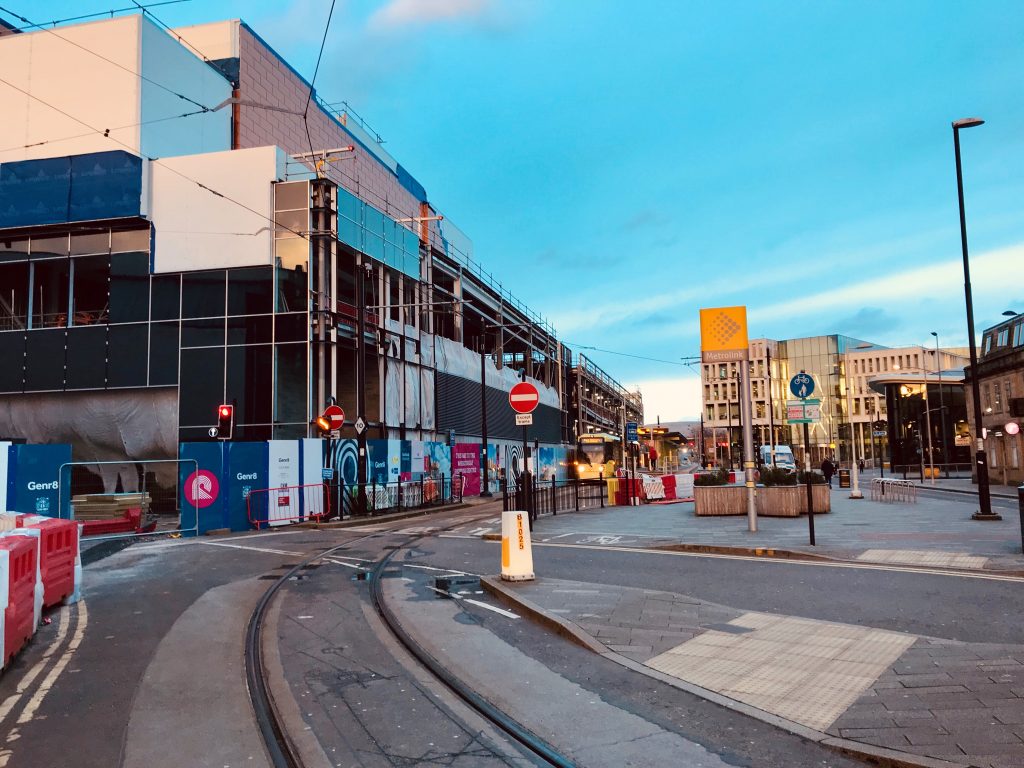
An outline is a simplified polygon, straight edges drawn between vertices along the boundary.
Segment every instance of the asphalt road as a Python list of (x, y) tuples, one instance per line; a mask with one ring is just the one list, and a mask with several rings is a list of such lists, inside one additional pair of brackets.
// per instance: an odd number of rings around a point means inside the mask
[[(1024, 614), (1024, 581), (928, 573), (898, 567), (833, 565), (761, 558), (739, 558), (581, 546), (535, 543), (533, 551), (535, 570), (539, 576), (621, 586), (662, 589), (745, 610), (762, 611), (881, 628), (962, 641), (1008, 643), (1020, 642), (1021, 618)], [(436, 565), (465, 569), (480, 574), (494, 574), (500, 570), (498, 543), (473, 539), (440, 538), (431, 541)]]

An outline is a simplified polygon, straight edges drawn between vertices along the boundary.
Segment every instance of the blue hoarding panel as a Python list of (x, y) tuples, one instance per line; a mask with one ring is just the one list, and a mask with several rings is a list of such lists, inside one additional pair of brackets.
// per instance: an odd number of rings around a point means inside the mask
[(69, 483), (60, 484), (60, 466), (71, 461), (71, 446), (66, 444), (36, 445), (16, 444), (9, 446), (8, 483), (8, 509), (12, 511), (58, 517), (61, 509), (69, 509)]
[(68, 221), (81, 221), (136, 216), (140, 214), (142, 187), (142, 158), (120, 151), (76, 155), (71, 157), (71, 182)]
[(227, 520), (224, 483), (224, 446), (219, 442), (203, 443), (182, 443), (179, 447), (179, 460), (195, 460), (198, 464), (198, 469), (190, 462), (179, 464), (179, 482), (181, 505), (181, 524), (184, 529), (194, 526), (196, 511), (198, 511), (199, 534), (210, 530), (228, 527)]
[(117, 151), (4, 163), (0, 167), (0, 228), (31, 226), (134, 216), (140, 216), (142, 189), (142, 159), (127, 152)]
[[(269, 487), (268, 474), (268, 444), (264, 442), (230, 442), (228, 446), (228, 457), (225, 475), (225, 488), (226, 518), (227, 526), (233, 531), (244, 531), (250, 529), (248, 509), (249, 493), (253, 490), (261, 490)], [(255, 503), (265, 506), (266, 498), (259, 502), (258, 496), (253, 498)], [(255, 517), (265, 518), (265, 511)]]

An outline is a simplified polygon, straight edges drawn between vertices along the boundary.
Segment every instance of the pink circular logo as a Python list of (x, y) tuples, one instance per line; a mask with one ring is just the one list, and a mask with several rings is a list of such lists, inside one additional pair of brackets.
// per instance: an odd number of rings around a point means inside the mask
[(200, 509), (207, 507), (215, 502), (219, 494), (219, 482), (214, 474), (206, 470), (197, 470), (190, 475), (185, 482), (184, 493), (189, 503)]

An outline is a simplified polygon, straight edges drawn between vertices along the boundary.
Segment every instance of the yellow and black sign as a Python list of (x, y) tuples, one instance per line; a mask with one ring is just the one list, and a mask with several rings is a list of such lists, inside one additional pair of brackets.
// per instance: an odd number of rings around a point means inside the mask
[(740, 361), (746, 359), (748, 352), (748, 332), (745, 306), (706, 308), (700, 309), (701, 344), (702, 362), (717, 362)]

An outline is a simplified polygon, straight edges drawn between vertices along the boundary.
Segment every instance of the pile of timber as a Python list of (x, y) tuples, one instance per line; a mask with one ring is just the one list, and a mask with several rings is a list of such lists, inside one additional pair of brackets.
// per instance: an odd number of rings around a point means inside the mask
[(150, 510), (151, 498), (149, 493), (114, 493), (112, 494), (86, 494), (74, 496), (72, 500), (72, 506), (75, 519), (83, 522), (93, 520), (104, 520), (125, 517), (130, 510), (139, 510), (144, 519)]

